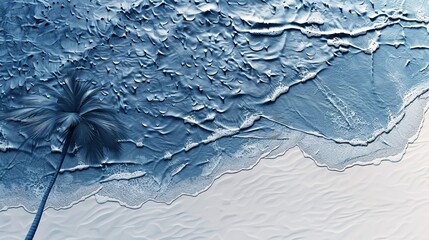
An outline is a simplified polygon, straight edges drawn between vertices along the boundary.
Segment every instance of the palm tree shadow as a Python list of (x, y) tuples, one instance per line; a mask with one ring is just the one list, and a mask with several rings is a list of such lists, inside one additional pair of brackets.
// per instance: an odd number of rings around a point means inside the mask
[(60, 162), (56, 165), (56, 170), (44, 194), (33, 222), (25, 239), (33, 239), (42, 215), (47, 200), (66, 156), (70, 149), (77, 149), (84, 157), (84, 162), (91, 165), (100, 165), (105, 157), (107, 151), (113, 154), (119, 154), (121, 150), (119, 140), (124, 139), (127, 134), (127, 130), (125, 126), (119, 119), (116, 112), (107, 104), (101, 101), (99, 97), (99, 93), (100, 89), (93, 86), (90, 82), (78, 80), (75, 74), (70, 77), (66, 78), (59, 90), (45, 85), (40, 87), (44, 94), (36, 95), (37, 94), (24, 95), (17, 99), (14, 107), (7, 109), (2, 115), (2, 119), (14, 126), (28, 137), (25, 141), (30, 141), (36, 143), (49, 141), (56, 135), (62, 143), (61, 157)]

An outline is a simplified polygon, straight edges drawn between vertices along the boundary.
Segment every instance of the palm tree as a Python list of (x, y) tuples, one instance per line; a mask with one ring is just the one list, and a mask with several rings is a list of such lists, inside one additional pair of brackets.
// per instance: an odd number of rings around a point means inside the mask
[(50, 97), (38, 95), (29, 95), (20, 99), (21, 106), (11, 109), (6, 115), (6, 121), (17, 124), (22, 132), (27, 134), (28, 138), (37, 142), (46, 140), (55, 135), (59, 136), (63, 143), (60, 162), (58, 164), (55, 172), (44, 194), (32, 224), (26, 236), (26, 240), (32, 240), (40, 221), (47, 200), (69, 149), (77, 146), (83, 153), (88, 164), (100, 164), (104, 157), (105, 149), (114, 153), (119, 153), (120, 147), (118, 140), (125, 137), (125, 127), (117, 117), (115, 112), (111, 107), (101, 101), (98, 97), (98, 89), (93, 87), (91, 83), (80, 81), (74, 76), (66, 79), (60, 92), (47, 86)]

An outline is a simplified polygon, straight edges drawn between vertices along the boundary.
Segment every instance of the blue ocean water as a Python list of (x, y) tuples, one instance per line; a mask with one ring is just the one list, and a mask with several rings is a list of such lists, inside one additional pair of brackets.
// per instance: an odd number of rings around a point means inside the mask
[[(102, 87), (100, 98), (112, 105), (130, 130), (128, 138), (121, 141), (124, 150), (119, 157), (109, 156), (102, 166), (86, 166), (78, 150), (67, 157), (64, 168), (49, 199), (48, 206), (62, 209), (95, 193), (99, 200), (117, 201), (129, 207), (137, 207), (149, 200), (170, 202), (182, 194), (194, 195), (204, 190), (218, 177), (225, 173), (251, 168), (263, 157), (279, 155), (297, 145), (320, 165), (339, 172), (350, 166), (374, 163), (403, 152), (409, 142), (418, 132), (427, 102), (429, 63), (429, 6), (422, 1), (363, 1), (225, 0), (205, 1), (143, 0), (129, 1), (107, 0), (73, 0), (61, 1), (26, 0), (0, 2), (0, 91), (2, 109), (6, 109), (22, 94), (46, 94), (38, 85), (60, 86), (66, 75), (73, 71), (81, 79)], [(21, 145), (27, 137), (3, 121), (0, 125), (0, 209), (21, 205), (31, 211), (35, 210), (60, 156), (61, 145), (56, 135), (44, 143)]]

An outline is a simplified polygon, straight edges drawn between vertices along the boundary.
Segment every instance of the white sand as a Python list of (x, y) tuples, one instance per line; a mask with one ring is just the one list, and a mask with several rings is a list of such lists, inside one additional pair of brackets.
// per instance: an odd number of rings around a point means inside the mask
[[(378, 166), (354, 167), (343, 172), (333, 172), (316, 166), (312, 160), (303, 157), (299, 149), (294, 148), (284, 156), (274, 159), (264, 159), (252, 170), (224, 176), (217, 180), (209, 190), (196, 197), (181, 197), (170, 205), (150, 202), (136, 210), (124, 208), (115, 203), (98, 204), (93, 196), (68, 210), (57, 211), (50, 209), (45, 212), (35, 239), (151, 239), (230, 239), (234, 240), (261, 239), (386, 239), (429, 239), (429, 124), (426, 123), (417, 141), (410, 146), (403, 160), (397, 163), (383, 162)], [(0, 214), (0, 239), (23, 239), (34, 216), (21, 209), (12, 209)]]

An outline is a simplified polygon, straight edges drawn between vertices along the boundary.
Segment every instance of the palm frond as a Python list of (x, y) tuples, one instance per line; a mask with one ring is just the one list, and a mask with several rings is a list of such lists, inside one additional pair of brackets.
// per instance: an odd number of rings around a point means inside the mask
[(6, 115), (6, 120), (19, 126), (20, 131), (25, 132), (32, 140), (44, 140), (56, 134), (63, 138), (71, 131), (73, 131), (71, 142), (71, 146), (77, 146), (85, 157), (85, 161), (91, 164), (99, 164), (105, 156), (105, 151), (109, 151), (113, 153), (118, 153), (121, 149), (118, 140), (125, 138), (126, 128), (117, 116), (116, 112), (111, 109), (111, 107), (101, 101), (98, 94), (99, 90), (90, 83), (83, 81), (79, 81), (75, 75), (66, 79), (60, 91), (47, 87), (49, 98), (41, 95), (31, 95), (23, 97), (17, 101), (18, 107), (11, 109)]
[(40, 140), (48, 138), (55, 132), (55, 128), (57, 124), (57, 112), (51, 109), (32, 107), (25, 107), (11, 111), (7, 114), (9, 117), (5, 119), (17, 123), (19, 131), (25, 132), (28, 136), (34, 140)]

